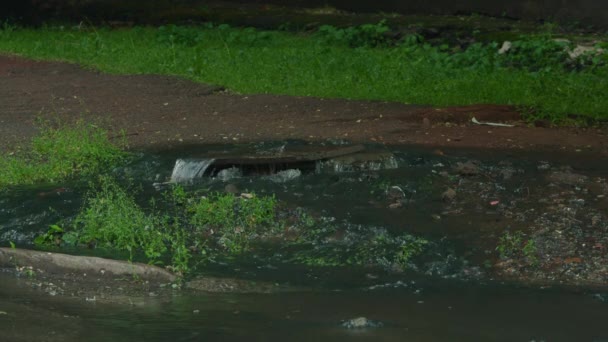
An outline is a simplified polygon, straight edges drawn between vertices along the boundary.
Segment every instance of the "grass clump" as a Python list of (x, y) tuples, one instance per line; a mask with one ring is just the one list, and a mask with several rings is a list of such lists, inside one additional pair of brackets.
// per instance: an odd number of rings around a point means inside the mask
[(157, 28), (142, 27), (120, 30), (47, 27), (43, 29), (13, 29), (0, 34), (0, 51), (15, 53), (30, 57), (71, 61), (115, 73), (143, 73), (179, 75), (196, 81), (223, 85), (237, 92), (250, 93), (272, 93), (288, 95), (380, 100), (444, 106), (489, 103), (513, 105), (529, 108), (534, 118), (544, 118), (564, 123), (572, 113), (593, 120), (608, 120), (608, 60), (606, 56), (586, 56), (573, 60), (565, 54), (565, 46), (545, 35), (525, 37), (513, 42), (512, 49), (503, 55), (498, 53), (500, 42), (485, 44), (478, 43), (467, 46), (432, 45), (418, 36), (391, 37), (386, 24), (382, 23), (343, 29), (325, 26), (314, 34), (299, 34), (208, 25), (202, 27), (168, 26)]
[(6, 154), (0, 157), (0, 187), (24, 184), (31, 184), (41, 182), (57, 182), (77, 176), (88, 176), (109, 170), (124, 161), (128, 155), (120, 147), (110, 142), (107, 136), (107, 132), (98, 126), (79, 121), (72, 125), (62, 125), (53, 128), (48, 122), (41, 126), (39, 135), (33, 138), (30, 145), (23, 151), (11, 154)]
[(52, 225), (49, 231), (37, 237), (35, 243), (42, 246), (49, 245), (82, 246), (127, 252), (129, 260), (144, 259), (151, 263), (165, 263), (171, 266), (176, 272), (186, 272), (190, 267), (189, 262), (192, 256), (187, 236), (181, 227), (166, 216), (158, 214), (153, 208), (146, 209), (137, 203), (132, 194), (119, 185), (116, 181), (108, 177), (100, 177), (99, 182), (89, 194), (86, 199), (82, 209), (72, 220), (67, 221), (62, 225)]
[(276, 232), (280, 225), (276, 218), (277, 202), (274, 197), (260, 197), (253, 195), (249, 198), (236, 197), (230, 194), (214, 193), (190, 204), (187, 209), (192, 214), (190, 220), (198, 233), (219, 235), (218, 244), (232, 253), (240, 253), (248, 249), (250, 241), (254, 238), (268, 233)]
[(114, 248), (128, 252), (131, 259), (136, 251), (143, 251), (148, 259), (152, 261), (156, 260), (168, 250), (164, 241), (163, 230), (162, 222), (155, 217), (144, 212), (142, 208), (137, 205), (132, 197), (115, 183), (108, 180), (102, 180), (100, 189), (87, 199), (84, 209), (78, 214), (74, 221), (74, 225), (77, 229), (78, 242), (88, 245), (105, 248)]
[[(102, 177), (99, 184), (86, 199), (83, 208), (74, 219), (61, 226), (57, 225), (51, 226), (48, 232), (39, 236), (35, 242), (39, 245), (76, 245), (127, 252), (129, 260), (142, 259), (148, 262), (166, 264), (176, 271), (182, 273), (189, 271), (192, 266), (192, 259), (196, 256), (197, 262), (204, 262), (209, 257), (240, 254), (249, 250), (250, 241), (264, 235), (273, 233), (278, 224), (276, 217), (276, 200), (272, 197), (260, 197), (253, 195), (248, 198), (238, 198), (230, 194), (212, 194), (198, 199), (196, 194), (186, 193), (183, 188), (176, 186), (164, 194), (160, 200), (153, 199), (150, 206), (143, 206), (137, 203), (134, 196), (110, 178)], [(162, 203), (164, 210), (157, 209)]]
[(510, 234), (507, 230), (499, 239), (496, 249), (498, 251), (500, 259), (522, 258), (532, 265), (536, 265), (538, 263), (537, 250), (535, 240), (531, 239), (526, 239), (525, 235), (521, 230)]

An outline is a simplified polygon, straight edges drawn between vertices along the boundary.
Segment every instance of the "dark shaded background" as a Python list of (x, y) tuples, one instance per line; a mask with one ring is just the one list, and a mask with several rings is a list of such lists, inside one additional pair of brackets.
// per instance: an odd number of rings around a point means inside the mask
[(223, 7), (231, 11), (242, 9), (245, 14), (253, 8), (263, 9), (270, 6), (301, 7), (312, 7), (329, 6), (349, 11), (360, 12), (396, 12), (404, 14), (468, 14), (475, 13), (493, 16), (523, 19), (556, 21), (581, 25), (608, 28), (608, 0), (518, 0), (502, 1), (480, 0), (266, 0), (150, 0), (5, 0), (1, 6), (0, 18), (13, 20), (28, 24), (39, 24), (48, 20), (80, 21), (85, 18), (94, 22), (114, 20), (128, 20), (140, 24), (145, 23), (156, 24), (159, 20), (170, 21), (174, 16), (176, 20), (190, 19), (195, 20), (214, 20), (205, 16), (210, 14), (205, 10), (210, 6), (215, 8)]

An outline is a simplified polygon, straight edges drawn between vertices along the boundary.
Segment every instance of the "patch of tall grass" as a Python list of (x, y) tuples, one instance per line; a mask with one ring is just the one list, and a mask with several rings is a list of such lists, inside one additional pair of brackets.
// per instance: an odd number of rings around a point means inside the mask
[(105, 130), (93, 124), (79, 121), (73, 124), (61, 124), (55, 127), (49, 123), (41, 123), (39, 134), (32, 139), (30, 146), (25, 147), (22, 151), (5, 154), (0, 156), (0, 188), (8, 186), (44, 182), (57, 182), (77, 176), (88, 176), (109, 170), (127, 159), (127, 153), (122, 150), (121, 146), (113, 144), (109, 139)]

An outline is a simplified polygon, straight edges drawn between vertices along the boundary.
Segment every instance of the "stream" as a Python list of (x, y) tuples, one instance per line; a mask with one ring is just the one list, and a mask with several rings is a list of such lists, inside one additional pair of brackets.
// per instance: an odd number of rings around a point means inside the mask
[[(337, 141), (320, 146), (296, 141), (239, 145), (196, 146), (175, 150), (143, 153), (130, 164), (113, 170), (115, 178), (138, 186), (137, 199), (142, 203), (173, 183), (181, 183), (188, 191), (195, 190), (273, 195), (290, 211), (304, 211), (316, 219), (310, 229), (329, 224), (338, 227), (335, 239), (355, 244), (379, 232), (413, 234), (429, 241), (428, 247), (405, 271), (382, 263), (366, 266), (347, 265), (323, 267), (297, 263), (287, 257), (291, 250), (276, 245), (230, 261), (218, 260), (196, 270), (197, 274), (235, 278), (286, 285), (293, 290), (273, 293), (199, 293), (176, 289), (168, 297), (145, 293), (120, 303), (106, 303), (67, 294), (58, 295), (37, 289), (33, 281), (6, 271), (0, 273), (0, 341), (164, 341), (241, 340), (332, 341), (349, 340), (392, 341), (608, 341), (608, 289), (608, 257), (604, 246), (608, 246), (608, 186), (605, 179), (606, 161), (583, 156), (459, 150), (431, 150), (398, 146), (387, 147), (368, 145), (362, 151), (323, 158), (342, 143)], [(17, 187), (0, 192), (0, 245), (33, 248), (33, 239), (61, 220), (75, 216), (83, 204), (87, 182)], [(86, 249), (69, 252), (112, 258), (111, 252)], [(349, 321), (364, 316), (362, 327), (353, 327)], [(500, 253), (498, 246), (513, 243), (513, 250)]]

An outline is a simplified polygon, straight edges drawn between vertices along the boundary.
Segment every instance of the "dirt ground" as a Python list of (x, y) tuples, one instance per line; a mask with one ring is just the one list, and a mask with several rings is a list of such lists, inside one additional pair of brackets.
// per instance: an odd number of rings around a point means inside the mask
[[(36, 132), (35, 117), (83, 118), (107, 124), (115, 137), (121, 129), (125, 130), (131, 147), (137, 149), (161, 149), (194, 144), (247, 142), (267, 140), (296, 139), (315, 141), (338, 139), (355, 142), (372, 142), (389, 144), (418, 145), (441, 148), (473, 148), (567, 152), (585, 155), (608, 156), (608, 128), (560, 128), (532, 127), (520, 120), (520, 115), (513, 107), (492, 105), (438, 108), (422, 105), (256, 94), (235, 94), (220, 87), (200, 84), (175, 77), (152, 75), (109, 75), (67, 63), (34, 61), (19, 57), (0, 55), (0, 149), (10, 151), (27, 141)], [(481, 121), (507, 122), (516, 125), (511, 128), (482, 126), (471, 123), (471, 116)]]

